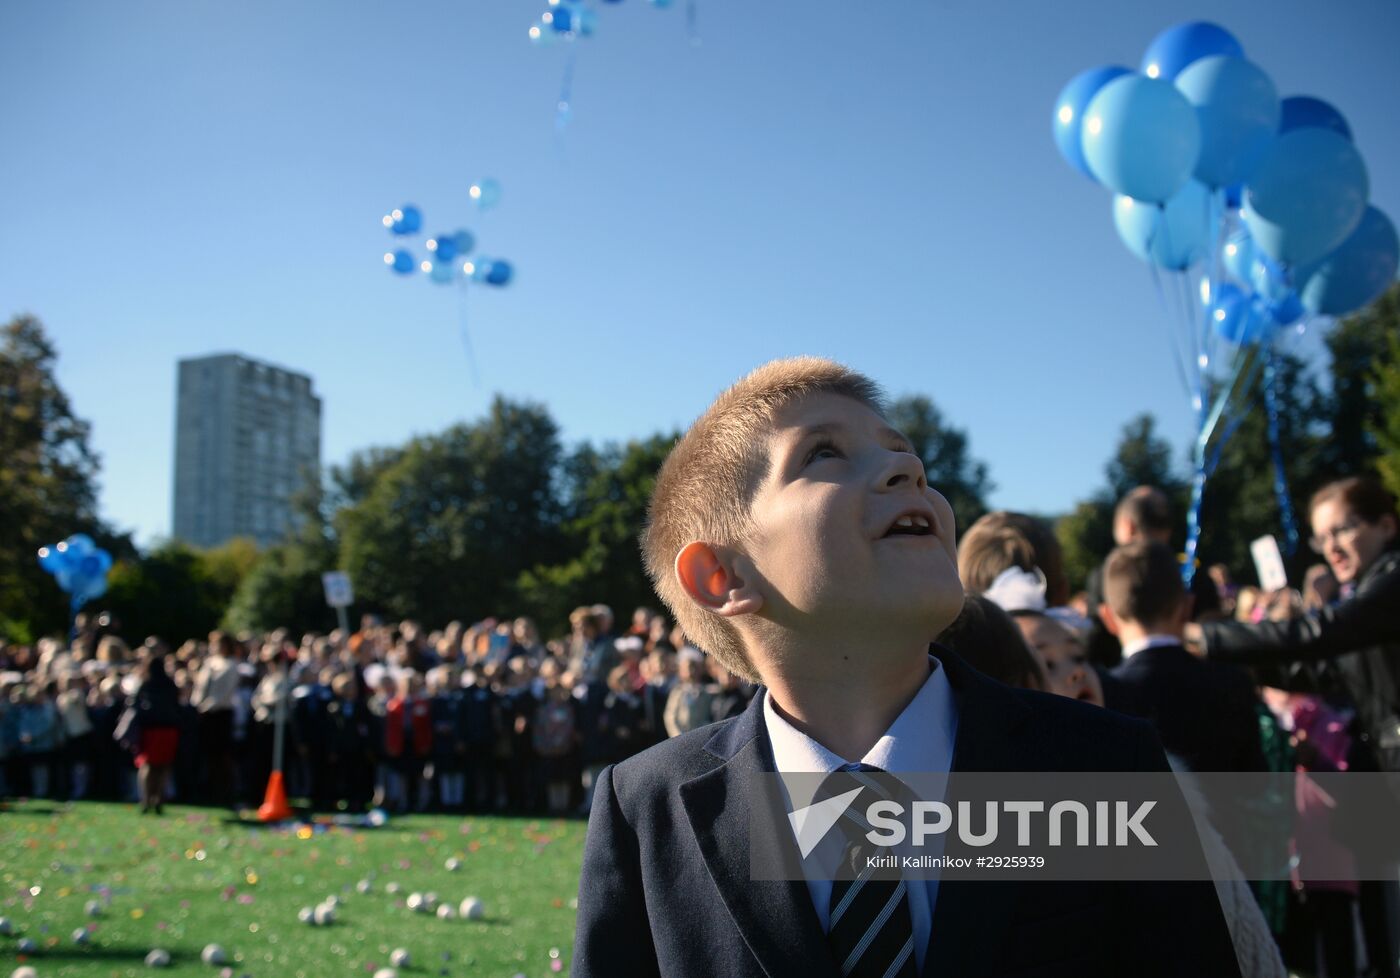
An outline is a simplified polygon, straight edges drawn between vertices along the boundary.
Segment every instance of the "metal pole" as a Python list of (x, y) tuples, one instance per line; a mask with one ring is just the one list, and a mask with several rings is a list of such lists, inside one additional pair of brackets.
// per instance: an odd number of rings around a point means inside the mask
[(289, 683), (289, 672), (284, 661), (282, 665), (282, 676), (279, 684), (275, 715), (273, 765), (273, 771), (279, 773), (283, 772), (284, 733), (286, 714), (286, 699)]
[(336, 605), (336, 609), (339, 627), (347, 641), (350, 636), (350, 632), (346, 610), (344, 606)]

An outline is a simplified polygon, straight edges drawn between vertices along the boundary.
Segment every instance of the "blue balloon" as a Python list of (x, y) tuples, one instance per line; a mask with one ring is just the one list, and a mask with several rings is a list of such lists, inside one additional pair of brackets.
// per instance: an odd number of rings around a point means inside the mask
[(1333, 106), (1318, 98), (1307, 96), (1293, 96), (1283, 100), (1281, 104), (1281, 119), (1279, 127), (1280, 134), (1303, 128), (1322, 128), (1332, 130), (1350, 141), (1353, 137), (1350, 127), (1343, 115)]
[(456, 269), (451, 261), (443, 260), (436, 260), (431, 263), (429, 275), (432, 281), (437, 284), (449, 284), (455, 279)]
[(1247, 179), (1279, 129), (1280, 101), (1275, 86), (1262, 69), (1242, 58), (1216, 55), (1199, 59), (1185, 68), (1176, 79), (1176, 86), (1196, 108), (1201, 128), (1201, 151), (1194, 172), (1196, 178), (1211, 188), (1223, 188)]
[(1301, 299), (1296, 291), (1289, 290), (1284, 296), (1268, 305), (1268, 309), (1272, 319), (1278, 326), (1288, 326), (1302, 318), (1306, 311)]
[(1363, 308), (1377, 298), (1394, 282), (1400, 263), (1400, 243), (1395, 226), (1383, 212), (1374, 207), (1368, 207), (1356, 229), (1338, 248), (1318, 261), (1299, 267), (1295, 274), (1295, 281), (1304, 306), (1313, 313), (1338, 316)]
[(1244, 193), (1244, 185), (1242, 182), (1228, 186), (1224, 190), (1226, 205), (1229, 209), (1238, 210), (1242, 204)]
[(1247, 231), (1241, 230), (1231, 235), (1222, 249), (1222, 262), (1227, 273), (1240, 282), (1249, 282), (1257, 251)]
[(1190, 177), (1199, 156), (1201, 135), (1196, 111), (1171, 83), (1129, 74), (1108, 82), (1091, 100), (1085, 115), (1081, 143), (1090, 171), (1108, 188), (1142, 202), (1164, 202), (1178, 191)]
[(37, 559), (42, 569), (51, 574), (56, 574), (66, 566), (66, 552), (60, 550), (55, 546), (40, 547), (37, 553)]
[(1146, 50), (1141, 67), (1142, 73), (1151, 78), (1174, 80), (1189, 65), (1202, 58), (1219, 55), (1243, 57), (1243, 47), (1235, 37), (1223, 28), (1209, 22), (1198, 21), (1183, 23), (1169, 28), (1155, 37)]
[(574, 15), (574, 30), (582, 37), (590, 37), (595, 34), (597, 25), (597, 16), (594, 10), (581, 6)]
[(410, 204), (406, 205), (390, 214), (390, 230), (395, 235), (400, 236), (418, 233), (421, 228), (422, 215), (418, 208)]
[(85, 556), (97, 549), (94, 541), (86, 534), (78, 533), (70, 535), (64, 543), (70, 556), (75, 553), (80, 556)]
[(495, 258), (488, 263), (484, 276), (486, 284), (499, 287), (507, 285), (513, 277), (513, 269), (509, 262)]
[(659, 9), (664, 9), (672, 6), (674, 0), (650, 0), (651, 5)]
[(464, 256), (471, 253), (475, 246), (475, 239), (473, 234), (469, 231), (463, 229), (456, 232), (454, 236), (458, 256)]
[(395, 273), (401, 275), (411, 274), (417, 267), (415, 259), (410, 251), (400, 248), (386, 255), (386, 262)]
[(1122, 242), (1138, 257), (1174, 271), (1184, 270), (1204, 256), (1210, 244), (1209, 191), (1197, 181), (1189, 181), (1181, 190), (1163, 205), (1141, 202), (1120, 194), (1115, 196), (1113, 204), (1114, 222)]
[(574, 29), (574, 11), (568, 6), (561, 4), (552, 9), (548, 14), (552, 29), (557, 33), (568, 33)]
[(502, 189), (499, 183), (494, 179), (486, 178), (472, 184), (469, 189), (469, 195), (478, 208), (483, 211), (495, 206), (500, 201), (502, 194)]
[(1242, 217), (1258, 248), (1274, 259), (1291, 265), (1314, 261), (1338, 247), (1355, 230), (1365, 212), (1369, 193), (1369, 176), (1360, 155), (1346, 138), (1328, 129), (1306, 128), (1283, 134), (1273, 141), (1247, 185)]
[(1211, 316), (1213, 328), (1225, 340), (1237, 346), (1254, 345), (1267, 337), (1273, 329), (1272, 318), (1260, 302), (1233, 284), (1227, 283), (1219, 287), (1217, 298), (1212, 307)]
[(446, 262), (452, 261), (458, 254), (456, 234), (449, 235), (439, 235), (431, 241), (436, 260)]
[(1095, 179), (1085, 160), (1081, 140), (1083, 117), (1089, 102), (1104, 85), (1116, 78), (1132, 73), (1130, 69), (1113, 64), (1087, 70), (1077, 75), (1066, 84), (1056, 100), (1052, 122), (1054, 138), (1061, 155), (1076, 169), (1091, 179)]

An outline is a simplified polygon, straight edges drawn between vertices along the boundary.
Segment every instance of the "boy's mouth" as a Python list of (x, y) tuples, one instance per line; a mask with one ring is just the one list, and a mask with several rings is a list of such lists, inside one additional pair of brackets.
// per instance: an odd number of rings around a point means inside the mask
[(883, 535), (882, 539), (897, 536), (934, 536), (933, 521), (930, 517), (923, 513), (917, 512), (906, 512), (897, 517)]

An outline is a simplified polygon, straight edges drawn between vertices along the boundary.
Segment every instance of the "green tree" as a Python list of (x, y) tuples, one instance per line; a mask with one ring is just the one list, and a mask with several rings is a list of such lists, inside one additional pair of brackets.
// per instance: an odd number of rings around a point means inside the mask
[(539, 563), (554, 564), (562, 558), (555, 476), (562, 454), (556, 424), (542, 406), (517, 403), (496, 397), (485, 419), (453, 426), (441, 434), (412, 439), (397, 458), (378, 471), (362, 498), (334, 514), (342, 567), (351, 573), (358, 596), (366, 606), (394, 615), (411, 616), (436, 624), (456, 617), (497, 613), (509, 607), (518, 575)]
[(565, 629), (570, 609), (603, 600), (620, 614), (637, 605), (655, 603), (655, 594), (642, 563), (638, 541), (657, 473), (678, 436), (672, 433), (599, 450), (586, 443), (571, 455), (564, 467), (566, 519), (561, 530), (568, 560), (552, 565), (537, 565), (521, 574), (516, 584), (521, 610), (535, 616), (545, 630)]
[(1082, 587), (1091, 571), (1101, 563), (1113, 547), (1112, 520), (1117, 501), (1135, 487), (1149, 485), (1161, 488), (1184, 514), (1185, 486), (1174, 471), (1171, 462), (1172, 446), (1157, 433), (1156, 418), (1148, 412), (1135, 417), (1124, 426), (1112, 456), (1105, 466), (1106, 485), (1056, 523), (1056, 532), (1064, 553), (1066, 571), (1073, 587)]
[(119, 558), (134, 553), (129, 540), (114, 534), (101, 524), (96, 515), (98, 457), (89, 444), (90, 426), (74, 415), (67, 396), (55, 378), (56, 351), (36, 317), (21, 315), (8, 322), (0, 333), (0, 633), (20, 639), (66, 630), (68, 602), (51, 577), (37, 565), (36, 550), (78, 532), (88, 533)]
[(1397, 363), (1397, 351), (1391, 340), (1400, 330), (1400, 284), (1396, 284), (1368, 307), (1340, 321), (1325, 339), (1331, 358), (1330, 374), (1331, 392), (1322, 403), (1330, 434), (1320, 453), (1319, 466), (1332, 478), (1374, 472), (1380, 449), (1376, 433), (1385, 427), (1384, 415), (1389, 408), (1377, 386), (1378, 374)]
[(958, 527), (965, 529), (987, 512), (986, 497), (996, 486), (990, 479), (987, 465), (971, 456), (968, 437), (965, 431), (948, 424), (935, 404), (925, 395), (899, 397), (890, 407), (889, 422), (908, 438), (924, 464), (929, 484), (943, 494), (952, 505)]
[(1377, 365), (1373, 373), (1373, 385), (1379, 410), (1379, 418), (1372, 425), (1371, 432), (1380, 451), (1375, 463), (1382, 481), (1391, 492), (1400, 497), (1400, 336), (1393, 334), (1389, 337), (1388, 358)]
[[(1254, 572), (1249, 543), (1262, 535), (1273, 535), (1283, 547), (1282, 516), (1275, 489), (1275, 470), (1270, 446), (1261, 372), (1240, 402), (1250, 408), (1222, 451), (1219, 464), (1206, 485), (1201, 512), (1200, 558), (1203, 564), (1224, 563), (1239, 580), (1253, 580)], [(1289, 497), (1300, 524), (1300, 537), (1307, 537), (1305, 504), (1308, 497), (1326, 477), (1322, 456), (1327, 447), (1327, 402), (1303, 362), (1294, 356), (1280, 356), (1277, 362), (1276, 390), (1278, 401), (1279, 437)], [(1291, 579), (1298, 582), (1308, 558), (1303, 546), (1288, 562)]]
[(335, 623), (335, 612), (325, 604), (321, 574), (336, 569), (336, 543), (330, 523), (328, 494), (314, 482), (304, 488), (293, 497), (294, 527), (283, 540), (261, 551), (228, 600), (222, 622), (224, 627), (237, 632), (264, 632), (283, 626), (301, 634), (308, 631), (327, 632)]
[(102, 603), (117, 619), (119, 632), (136, 643), (153, 634), (175, 644), (191, 638), (202, 638), (218, 626), (236, 590), (260, 558), (255, 543), (250, 539), (236, 538), (216, 548), (202, 550), (177, 541), (166, 541), (142, 555), (118, 561), (109, 575), (109, 590)]

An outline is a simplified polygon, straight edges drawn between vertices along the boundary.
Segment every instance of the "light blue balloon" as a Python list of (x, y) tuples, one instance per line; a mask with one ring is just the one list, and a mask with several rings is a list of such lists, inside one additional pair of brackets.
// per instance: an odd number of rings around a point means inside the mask
[(1114, 224), (1123, 242), (1138, 257), (1174, 271), (1184, 270), (1202, 258), (1209, 247), (1210, 237), (1209, 207), (1210, 195), (1205, 186), (1193, 179), (1163, 205), (1141, 202), (1120, 194), (1115, 196), (1113, 204)]
[(485, 178), (472, 184), (469, 189), (469, 195), (480, 211), (485, 211), (499, 203), (502, 195), (501, 185), (495, 179)]
[(70, 535), (65, 542), (67, 550), (71, 559), (73, 554), (84, 556), (96, 549), (95, 543), (89, 535), (80, 533)]
[(1222, 262), (1228, 275), (1241, 282), (1249, 282), (1254, 261), (1257, 253), (1252, 240), (1246, 230), (1239, 230), (1231, 235), (1222, 249)]
[(1199, 156), (1201, 137), (1195, 109), (1171, 83), (1129, 74), (1108, 82), (1090, 101), (1085, 117), (1082, 135), (1083, 153), (1092, 173), (1108, 188), (1142, 202), (1164, 202), (1181, 189), (1190, 177)]
[(1370, 304), (1394, 282), (1400, 263), (1400, 241), (1395, 226), (1383, 212), (1374, 207), (1368, 207), (1356, 229), (1338, 248), (1318, 261), (1298, 268), (1295, 274), (1295, 281), (1304, 306), (1313, 313), (1337, 316), (1353, 312)]
[(1312, 262), (1338, 247), (1358, 226), (1366, 209), (1369, 192), (1369, 179), (1365, 164), (1353, 145), (1343, 136), (1327, 128), (1302, 128), (1280, 135), (1270, 145), (1246, 187), (1242, 218), (1258, 248), (1273, 259), (1290, 265)]
[(454, 281), (456, 270), (453, 262), (445, 260), (437, 260), (432, 262), (429, 275), (432, 281), (437, 284), (449, 284)]
[(1069, 81), (1061, 91), (1056, 101), (1052, 119), (1052, 128), (1057, 147), (1066, 161), (1090, 179), (1095, 179), (1084, 158), (1081, 138), (1084, 114), (1089, 102), (1108, 82), (1124, 75), (1132, 74), (1131, 70), (1123, 66), (1109, 65), (1086, 70)]
[(1153, 39), (1145, 53), (1141, 67), (1142, 73), (1148, 77), (1173, 80), (1188, 66), (1201, 58), (1219, 55), (1243, 57), (1243, 48), (1239, 41), (1227, 30), (1210, 22), (1194, 21), (1176, 25), (1163, 31)]
[(456, 232), (454, 237), (458, 256), (464, 256), (470, 254), (475, 246), (475, 237), (470, 231), (463, 229)]
[(1196, 108), (1201, 128), (1201, 151), (1194, 172), (1196, 178), (1212, 188), (1222, 188), (1248, 178), (1278, 130), (1281, 110), (1277, 90), (1265, 72), (1254, 64), (1241, 58), (1217, 55), (1200, 59), (1187, 66), (1175, 80), (1176, 86)]

